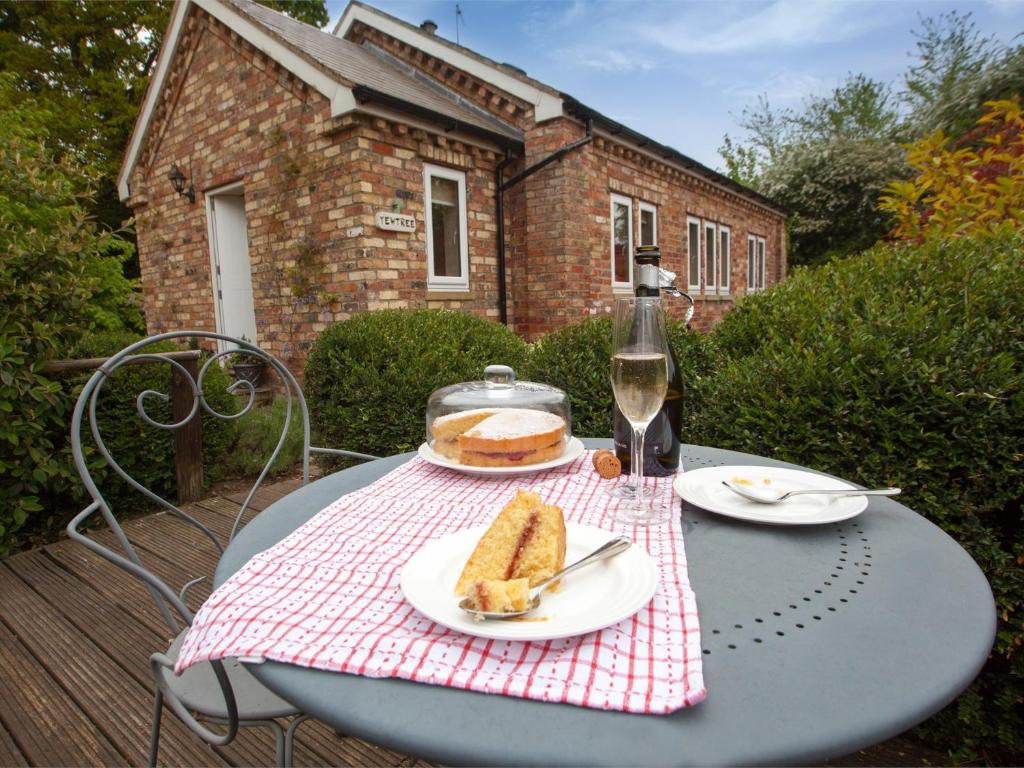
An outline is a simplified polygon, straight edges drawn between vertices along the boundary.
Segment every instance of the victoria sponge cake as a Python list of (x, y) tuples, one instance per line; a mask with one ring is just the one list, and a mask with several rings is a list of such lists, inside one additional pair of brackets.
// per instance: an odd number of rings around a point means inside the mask
[(559, 458), (565, 450), (566, 422), (562, 417), (548, 412), (529, 409), (506, 408), (502, 409), (478, 409), (451, 414), (435, 419), (431, 427), (435, 451), (464, 465), (486, 467), (505, 467), (535, 464)]

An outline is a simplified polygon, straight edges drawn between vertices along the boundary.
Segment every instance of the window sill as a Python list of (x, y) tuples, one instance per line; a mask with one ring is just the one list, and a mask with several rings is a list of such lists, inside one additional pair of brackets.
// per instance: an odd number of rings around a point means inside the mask
[(426, 300), (431, 301), (463, 301), (472, 299), (473, 295), (471, 291), (465, 290), (441, 290), (428, 288), (426, 295)]
[(733, 302), (736, 297), (732, 294), (704, 293), (689, 293), (695, 301), (722, 302)]

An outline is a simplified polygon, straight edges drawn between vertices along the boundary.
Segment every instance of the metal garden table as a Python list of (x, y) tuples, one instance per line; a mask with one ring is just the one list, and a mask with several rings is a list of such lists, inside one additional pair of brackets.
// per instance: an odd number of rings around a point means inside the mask
[[(250, 667), (255, 677), (296, 706), (347, 733), (414, 755), (450, 764), (689, 765), (806, 763), (847, 754), (900, 733), (940, 709), (968, 685), (984, 664), (994, 637), (996, 618), (990, 586), (973, 560), (944, 532), (906, 507), (888, 499), (872, 498), (865, 512), (850, 521), (804, 528), (754, 525), (707, 513), (681, 502), (690, 578), (698, 599), (708, 697), (702, 704), (664, 716), (643, 716), (476, 693), (394, 679), (373, 679), (270, 662)], [(249, 524), (227, 549), (214, 577), (218, 587), (255, 553), (273, 545), (339, 496), (366, 485), (414, 456), (408, 453), (358, 466), (319, 480), (274, 503)], [(684, 445), (684, 468), (731, 464), (791, 466), (752, 455)], [(590, 448), (609, 447), (609, 440), (584, 440)]]

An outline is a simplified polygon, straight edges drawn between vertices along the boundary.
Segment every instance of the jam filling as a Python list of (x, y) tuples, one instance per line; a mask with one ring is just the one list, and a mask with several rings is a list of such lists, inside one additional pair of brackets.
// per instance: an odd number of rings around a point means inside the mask
[(484, 611), (488, 611), (490, 608), (488, 597), (488, 593), (483, 583), (477, 580), (474, 585), (475, 596), (478, 610)]
[(539, 521), (539, 513), (532, 511), (523, 528), (520, 532), (516, 546), (505, 573), (504, 580), (509, 580), (513, 578), (524, 550), (535, 532)]

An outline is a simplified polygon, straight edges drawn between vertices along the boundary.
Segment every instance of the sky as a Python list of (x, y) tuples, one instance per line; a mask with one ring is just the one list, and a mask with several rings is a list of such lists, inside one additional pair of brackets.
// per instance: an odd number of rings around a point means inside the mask
[[(1024, 43), (1024, 0), (976, 0), (970, 3), (922, 0), (459, 0), (461, 19), (456, 30), (456, 0), (365, 0), (369, 4), (415, 25), (428, 18), (438, 23), (437, 35), (458, 42), (493, 60), (515, 64), (534, 78), (572, 96), (601, 113), (720, 171), (725, 165), (718, 152), (725, 134), (743, 139), (738, 119), (763, 93), (773, 108), (798, 108), (808, 96), (826, 94), (855, 72), (901, 89), (903, 75), (912, 64), (921, 17), (970, 12), (978, 31), (1005, 44)], [(345, 9), (347, 0), (327, 0), (331, 32)]]

